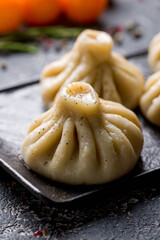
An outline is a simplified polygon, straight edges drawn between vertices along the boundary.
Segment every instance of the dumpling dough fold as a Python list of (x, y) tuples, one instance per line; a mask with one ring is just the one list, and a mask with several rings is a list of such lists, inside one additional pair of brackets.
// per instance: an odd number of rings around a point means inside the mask
[(160, 69), (160, 33), (156, 34), (158, 35), (155, 35), (150, 44), (148, 54), (148, 60), (151, 67), (154, 72), (159, 71)]
[(144, 90), (144, 94), (142, 96), (140, 100), (140, 107), (145, 117), (152, 123), (158, 126), (160, 126), (160, 71), (159, 71), (150, 76), (146, 82)]
[(137, 162), (143, 145), (143, 136), (141, 131), (140, 124), (136, 116), (132, 111), (117, 103), (100, 99), (91, 85), (83, 82), (79, 82), (66, 85), (57, 97), (52, 108), (33, 121), (29, 129), (28, 134), (23, 143), (22, 148), (22, 155), (29, 168), (42, 175), (53, 180), (69, 184), (99, 184), (109, 182), (118, 178), (131, 171)]
[(70, 83), (75, 82), (85, 82), (91, 84), (101, 98), (114, 101), (121, 103), (127, 107), (131, 109), (135, 108), (139, 104), (139, 99), (142, 93), (144, 83), (144, 79), (142, 74), (135, 66), (130, 63), (123, 57), (116, 53), (112, 52), (113, 42), (111, 38), (107, 33), (99, 31), (93, 30), (84, 30), (77, 39), (74, 45), (72, 50), (67, 54), (63, 56), (60, 60), (53, 62), (44, 68), (42, 72), (41, 79), (41, 89), (42, 97), (46, 106), (50, 108), (57, 95), (61, 90), (65, 86)]

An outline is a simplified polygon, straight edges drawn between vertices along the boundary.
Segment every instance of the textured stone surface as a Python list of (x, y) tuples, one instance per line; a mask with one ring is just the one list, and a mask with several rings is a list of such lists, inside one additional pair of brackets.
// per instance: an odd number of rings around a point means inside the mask
[(52, 239), (65, 240), (74, 239), (78, 240), (117, 239), (160, 239), (160, 194), (159, 177), (149, 179), (142, 183), (134, 186), (130, 189), (123, 190), (116, 192), (109, 196), (106, 193), (98, 199), (91, 199), (91, 200), (72, 208), (59, 209), (45, 205), (38, 199), (33, 196), (11, 177), (6, 172), (1, 169), (0, 172), (0, 226), (0, 239), (10, 240), (19, 239), (36, 239), (33, 234), (38, 230), (42, 231), (46, 234), (39, 235), (40, 239)]

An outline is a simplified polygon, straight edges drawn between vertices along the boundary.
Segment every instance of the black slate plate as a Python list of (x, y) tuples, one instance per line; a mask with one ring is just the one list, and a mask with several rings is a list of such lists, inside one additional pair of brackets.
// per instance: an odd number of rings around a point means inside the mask
[(140, 161), (132, 173), (125, 177), (112, 183), (98, 186), (69, 186), (52, 182), (28, 170), (24, 163), (20, 153), (21, 144), (26, 135), (28, 127), (33, 119), (42, 113), (44, 110), (39, 91), (39, 84), (28, 86), (14, 90), (5, 92), (0, 94), (0, 165), (5, 169), (26, 187), (34, 194), (46, 202), (62, 205), (82, 199), (103, 190), (107, 193), (114, 188), (124, 188), (125, 185), (134, 180), (139, 179), (146, 175), (156, 172), (160, 170), (160, 153), (159, 149), (160, 143), (160, 133), (159, 128), (155, 127), (145, 120), (139, 111), (137, 109), (137, 114), (141, 122), (145, 141)]

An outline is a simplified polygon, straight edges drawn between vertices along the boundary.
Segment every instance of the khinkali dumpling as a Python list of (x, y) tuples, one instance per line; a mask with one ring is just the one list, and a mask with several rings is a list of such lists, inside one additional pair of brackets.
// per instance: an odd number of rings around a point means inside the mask
[(146, 82), (144, 90), (145, 91), (140, 100), (140, 106), (142, 111), (144, 115), (149, 121), (158, 126), (160, 126), (160, 71), (159, 71), (150, 76), (148, 80)]
[(136, 116), (132, 111), (117, 103), (100, 99), (95, 91), (90, 84), (80, 82), (70, 84), (64, 87), (58, 96), (52, 108), (43, 114), (32, 123), (27, 136), (23, 143), (22, 149), (22, 153), (24, 160), (29, 167), (36, 172), (44, 176), (53, 180), (69, 184), (99, 184), (108, 182), (116, 179), (131, 171), (137, 162), (142, 148), (143, 138), (139, 122)]
[(81, 33), (74, 45), (72, 50), (58, 61), (52, 63), (45, 67), (42, 73), (41, 80), (41, 91), (44, 102), (47, 107), (51, 107), (54, 100), (57, 95), (62, 88), (66, 85), (73, 82), (85, 82), (91, 84), (98, 94), (103, 99), (115, 101), (121, 103), (127, 107), (131, 109), (135, 108), (139, 104), (139, 99), (142, 93), (144, 82), (143, 76), (139, 70), (120, 55), (116, 53), (111, 52), (113, 44), (111, 37), (107, 33), (99, 31), (93, 30), (86, 30)]
[(158, 34), (153, 38), (149, 47), (149, 53), (148, 57), (149, 63), (152, 69), (152, 70), (156, 72), (156, 71), (160, 70), (160, 33)]

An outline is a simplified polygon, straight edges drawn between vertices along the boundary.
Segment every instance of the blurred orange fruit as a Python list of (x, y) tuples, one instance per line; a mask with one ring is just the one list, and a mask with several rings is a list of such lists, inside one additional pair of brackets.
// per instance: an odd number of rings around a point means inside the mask
[(59, 0), (59, 4), (61, 9), (63, 10), (61, 11), (65, 11), (65, 10), (67, 7), (68, 1), (66, 0)]
[(6, 34), (15, 31), (19, 29), (22, 23), (22, 16), (21, 9), (18, 3), (17, 4), (17, 0), (0, 0), (0, 34)]
[(108, 5), (109, 0), (59, 0), (61, 8), (63, 9), (69, 19), (76, 23), (83, 24), (93, 23), (93, 22), (97, 20), (100, 15)]
[(60, 11), (59, 0), (20, 0), (18, 1), (22, 1), (21, 4), (23, 8), (23, 17), (25, 22), (30, 25), (40, 26), (50, 24), (55, 22), (59, 16), (60, 15)]

